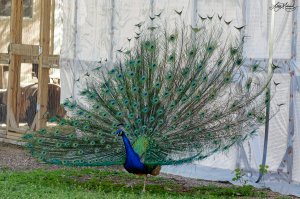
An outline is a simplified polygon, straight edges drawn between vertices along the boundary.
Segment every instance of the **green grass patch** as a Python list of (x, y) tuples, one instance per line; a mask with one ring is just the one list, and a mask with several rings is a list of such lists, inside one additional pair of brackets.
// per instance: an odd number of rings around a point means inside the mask
[(143, 185), (143, 178), (120, 171), (109, 171), (93, 169), (86, 169), (66, 168), (68, 169), (51, 170), (15, 171), (4, 170), (0, 171), (0, 198), (10, 199), (21, 198), (31, 199), (40, 198), (46, 199), (51, 198), (55, 199), (82, 198), (86, 198), (90, 199), (97, 198), (111, 198), (115, 199), (120, 198), (147, 198), (176, 198), (234, 198), (239, 197), (248, 198), (267, 198), (267, 192), (263, 190), (258, 190), (250, 186), (236, 187), (238, 186), (222, 187), (218, 187), (214, 185), (195, 187), (186, 187), (174, 180), (160, 177), (149, 177), (146, 188), (146, 193), (141, 192)]

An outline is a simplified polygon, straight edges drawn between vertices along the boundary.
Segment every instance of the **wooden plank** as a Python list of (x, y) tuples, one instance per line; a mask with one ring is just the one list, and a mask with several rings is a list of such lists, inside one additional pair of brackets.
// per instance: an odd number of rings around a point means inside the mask
[(23, 142), (22, 142), (10, 139), (4, 138), (0, 138), (0, 142), (2, 142), (18, 145), (23, 146), (27, 143)]
[(40, 46), (36, 45), (19, 44), (17, 44), (11, 43), (9, 46), (9, 54), (17, 55), (30, 56), (38, 56), (42, 53), (41, 52)]
[[(15, 119), (15, 123), (18, 125), (19, 121), (20, 101), (20, 68), (21, 64), (19, 55), (10, 54), (10, 64), (9, 69), (8, 86), (7, 93), (8, 91), (7, 110), (7, 130), (11, 125), (10, 121), (12, 117)], [(11, 4), (10, 31), (10, 43), (18, 44), (22, 43), (22, 33), (23, 11), (23, 0), (12, 0)]]
[(16, 133), (23, 133), (23, 134), (27, 132), (29, 130), (19, 128), (9, 127), (8, 126), (8, 131), (10, 131)]
[(60, 56), (58, 55), (49, 55), (47, 60), (45, 55), (43, 58), (43, 65), (41, 65), (45, 68), (59, 68), (59, 62)]
[(0, 64), (6, 64), (4, 65), (9, 64), (9, 58), (10, 60), (9, 55), (8, 53), (0, 53)]
[[(44, 60), (47, 58), (44, 58), (43, 67), (48, 68), (59, 68), (59, 62), (60, 56), (58, 55), (49, 55), (48, 58), (47, 62)], [(20, 62), (23, 63), (28, 63), (39, 64), (39, 57), (37, 56), (20, 56)], [(8, 53), (0, 53), (0, 64), (9, 64), (9, 62), (10, 58)]]
[(15, 140), (17, 140), (15, 141), (20, 140), (21, 136), (22, 138), (23, 132), (22, 134), (14, 132), (12, 132), (8, 131), (7, 134), (7, 139)]
[(42, 56), (39, 57), (39, 65), (38, 84), (37, 105), (37, 115), (38, 113), (37, 129), (39, 129), (46, 126), (46, 124), (47, 118), (44, 117), (46, 112), (47, 112), (48, 96), (48, 92), (49, 72), (49, 68), (47, 68), (43, 67), (43, 63), (48, 61), (49, 50), (50, 40), (50, 26), (51, 20), (50, 16), (51, 10), (51, 1), (49, 0), (46, 1), (42, 0), (41, 3), (41, 12), (40, 10), (41, 15), (40, 20), (41, 18), (40, 25), (40, 44), (42, 48)]
[(5, 138), (6, 136), (6, 130), (2, 129), (0, 129), (0, 138)]
[(16, 137), (20, 137), (24, 135), (26, 131), (25, 130), (21, 131), (10, 131), (10, 129), (7, 133), (11, 135)]

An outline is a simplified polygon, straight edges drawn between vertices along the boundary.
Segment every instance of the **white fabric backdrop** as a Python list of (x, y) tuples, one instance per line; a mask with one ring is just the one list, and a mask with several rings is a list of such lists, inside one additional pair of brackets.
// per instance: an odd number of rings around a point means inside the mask
[[(134, 0), (63, 0), (63, 9), (63, 35), (61, 53), (61, 63), (62, 100), (75, 94), (84, 85), (76, 81), (85, 70), (97, 66), (97, 61), (107, 58), (110, 63), (116, 60), (116, 50), (123, 46), (128, 44), (127, 38), (132, 38), (136, 29), (133, 25), (142, 21), (150, 15), (157, 14), (162, 11), (165, 16), (170, 16), (174, 10), (184, 10), (183, 17), (186, 24), (196, 24), (199, 19), (198, 14), (202, 16), (221, 15), (228, 21), (233, 20), (232, 23), (236, 26), (246, 25), (245, 32), (247, 36), (244, 51), (245, 58), (262, 59), (267, 63), (268, 53), (268, 20), (269, 8), (268, 1), (254, 0), (160, 0), (150, 0), (146, 1)], [(272, 107), (281, 103), (285, 103), (280, 112), (271, 120), (267, 161), (271, 171), (276, 172), (280, 162), (286, 150), (289, 118), (290, 78), (289, 74), (275, 74), (274, 80), (281, 83), (277, 88), (275, 97), (272, 103)], [(292, 13), (281, 10), (275, 13), (274, 48), (274, 58), (278, 59), (287, 60), (291, 59), (292, 39)], [(295, 110), (295, 124), (293, 172), (292, 178), (296, 183), (300, 182), (300, 97), (299, 90), (295, 90), (294, 100)], [(218, 154), (203, 161), (193, 163), (198, 165), (232, 170), (236, 167), (237, 157), (236, 148), (232, 148), (227, 154)], [(264, 132), (263, 127), (257, 137), (244, 143), (245, 151), (252, 168), (257, 171), (261, 163)], [(296, 54), (296, 74), (299, 75), (300, 53)], [(171, 17), (168, 21), (168, 27), (175, 23), (175, 19)], [(169, 167), (165, 171), (174, 173), (176, 169)], [(296, 45), (298, 52), (300, 52), (300, 43), (298, 38)], [(299, 21), (297, 33), (300, 39), (300, 23)], [(226, 176), (220, 176), (220, 179), (226, 178)], [(300, 20), (300, 10), (298, 14)], [(185, 172), (189, 172), (188, 167)]]

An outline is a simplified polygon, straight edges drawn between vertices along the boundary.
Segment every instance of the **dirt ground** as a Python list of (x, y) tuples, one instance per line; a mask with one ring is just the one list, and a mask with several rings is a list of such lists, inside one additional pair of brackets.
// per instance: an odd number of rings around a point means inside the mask
[[(31, 170), (41, 168), (50, 170), (59, 168), (59, 166), (54, 165), (50, 165), (44, 164), (39, 162), (28, 154), (21, 146), (14, 145), (0, 142), (0, 169), (8, 169), (18, 171)], [(219, 182), (203, 180), (188, 178), (175, 175), (161, 173), (160, 176), (165, 178), (170, 179), (178, 184), (179, 184), (188, 189), (193, 187), (205, 185), (215, 185), (221, 187), (229, 187), (234, 185), (227, 182)], [(110, 166), (108, 167), (97, 167), (101, 170), (107, 170), (118, 171), (125, 170), (120, 166)], [(280, 194), (272, 192), (271, 190), (268, 190), (268, 198), (277, 198), (281, 196)], [(131, 185), (140, 182), (128, 182), (128, 186), (132, 186)], [(290, 197), (293, 198), (298, 198), (296, 197)]]

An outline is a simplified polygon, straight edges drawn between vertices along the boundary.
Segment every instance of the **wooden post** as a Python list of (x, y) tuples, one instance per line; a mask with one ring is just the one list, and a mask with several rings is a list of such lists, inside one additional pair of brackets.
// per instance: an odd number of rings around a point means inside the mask
[(4, 85), (3, 87), (4, 83), (4, 74), (3, 67), (4, 66), (0, 65), (0, 89), (3, 89)]
[[(21, 64), (20, 59), (20, 55), (10, 54), (10, 64), (9, 69), (8, 86), (7, 93), (8, 91), (7, 108), (7, 129), (12, 126), (12, 127), (17, 128), (18, 126), (20, 106), (20, 70)], [(22, 31), (23, 9), (23, 0), (12, 0), (10, 26), (10, 43), (21, 44), (22, 42)]]
[(48, 60), (49, 53), (50, 39), (50, 25), (51, 19), (50, 15), (51, 11), (51, 0), (40, 0), (41, 2), (41, 7), (40, 36), (40, 44), (42, 49), (42, 53), (39, 59), (38, 89), (37, 102), (37, 129), (39, 129), (46, 126), (46, 118), (48, 99), (48, 92), (49, 72), (49, 68), (47, 68), (43, 67), (43, 63)]

